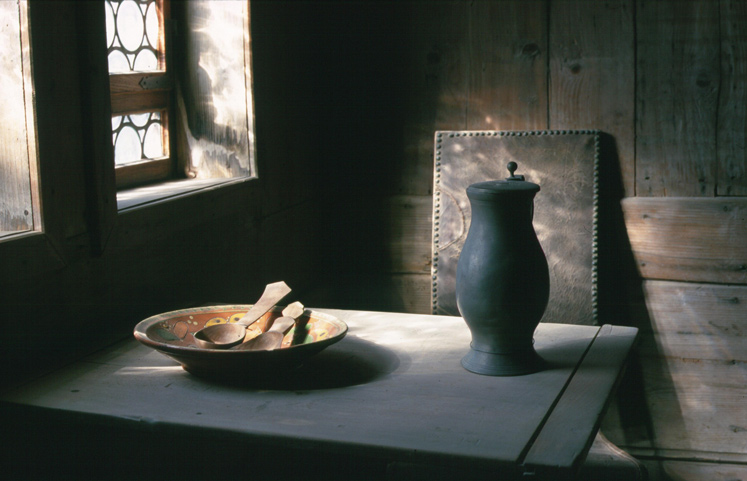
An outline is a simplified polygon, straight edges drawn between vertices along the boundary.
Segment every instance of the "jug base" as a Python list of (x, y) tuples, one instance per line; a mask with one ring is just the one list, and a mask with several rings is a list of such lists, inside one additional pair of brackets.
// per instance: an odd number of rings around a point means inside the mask
[(493, 376), (515, 376), (529, 374), (540, 371), (545, 368), (545, 362), (536, 352), (533, 347), (526, 350), (510, 353), (495, 353), (480, 351), (471, 348), (461, 361), (461, 365), (467, 370), (477, 374)]

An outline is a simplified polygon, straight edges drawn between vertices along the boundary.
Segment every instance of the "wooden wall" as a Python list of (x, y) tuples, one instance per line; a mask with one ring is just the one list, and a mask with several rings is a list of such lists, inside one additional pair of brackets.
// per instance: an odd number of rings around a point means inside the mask
[(434, 131), (453, 129), (485, 130), (596, 129), (611, 135), (622, 211), (608, 214), (627, 226), (608, 252), (621, 288), (608, 298), (619, 315), (608, 322), (637, 325), (642, 331), (641, 347), (625, 388), (627, 395), (606, 430), (616, 443), (652, 461), (655, 474), (681, 479), (744, 479), (747, 460), (746, 357), (743, 338), (747, 329), (747, 238), (745, 234), (747, 199), (747, 101), (747, 3), (737, 0), (548, 0), (500, 1), (381, 2), (323, 3), (304, 12), (316, 21), (317, 58), (329, 77), (322, 90), (330, 103), (323, 114), (327, 122), (326, 155), (327, 198), (334, 256), (326, 300), (340, 307), (430, 312), (430, 235)]

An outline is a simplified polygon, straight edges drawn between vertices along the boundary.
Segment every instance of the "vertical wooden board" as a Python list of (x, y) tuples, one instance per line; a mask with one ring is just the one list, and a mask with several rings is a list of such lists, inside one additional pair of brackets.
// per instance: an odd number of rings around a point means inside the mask
[(424, 314), (430, 314), (431, 310), (431, 276), (426, 274), (393, 274), (390, 281), (392, 294), (391, 309), (396, 312)]
[(721, 89), (719, 99), (718, 126), (718, 174), (717, 195), (747, 195), (747, 3), (742, 0), (721, 0), (720, 4), (721, 8)]
[(640, 196), (714, 196), (716, 184), (716, 137), (719, 82), (719, 3), (691, 0), (638, 0), (636, 11), (637, 52), (636, 79), (637, 98), (636, 151), (636, 194)]
[(112, 116), (110, 103), (100, 100), (110, 98), (106, 40), (106, 25), (99, 20), (105, 16), (103, 2), (85, 2), (81, 7), (78, 19), (80, 34), (78, 38), (81, 68), (87, 75), (81, 76), (82, 86), (81, 104), (82, 118), (81, 131), (85, 132), (83, 149), (84, 171), (86, 179), (86, 187), (89, 193), (86, 200), (87, 221), (92, 253), (97, 256), (103, 251), (116, 221), (117, 209), (115, 181), (114, 153), (110, 120)]
[(0, 2), (0, 43), (3, 47), (0, 51), (0, 90), (3, 96), (3, 106), (0, 113), (0, 180), (2, 187), (0, 191), (0, 236), (6, 233), (30, 230), (34, 228), (29, 169), (29, 154), (27, 146), (26, 113), (23, 64), (21, 52), (21, 32), (19, 20), (19, 5), (15, 2)]
[(616, 144), (624, 190), (627, 195), (634, 195), (635, 177), (635, 52), (633, 0), (598, 1), (582, 0), (550, 2), (549, 125), (550, 129), (598, 129), (613, 136)]
[(385, 218), (389, 221), (387, 234), (390, 265), (390, 272), (401, 274), (430, 274), (431, 268), (432, 196), (392, 196), (386, 200), (383, 207), (387, 214)]
[[(319, 204), (312, 202), (306, 202), (271, 214), (262, 219), (257, 229), (258, 237), (256, 246), (246, 243), (247, 248), (261, 254), (258, 260), (262, 267), (250, 276), (263, 284), (283, 280), (293, 289), (294, 298), (287, 301), (299, 300), (305, 304), (304, 299), (300, 296), (316, 284), (325, 282), (326, 246), (326, 237), (314, 215), (319, 209)], [(248, 258), (253, 258), (247, 252)]]
[[(41, 230), (42, 218), (39, 191), (39, 165), (37, 151), (36, 120), (36, 109), (32, 108), (27, 110), (26, 118), (27, 146), (28, 150), (31, 203), (33, 210), (33, 225), (36, 230)], [(23, 60), (24, 82), (28, 85), (33, 86), (32, 74), (31, 45), (29, 28), (21, 30), (21, 40)], [(20, 17), (21, 25), (29, 25), (29, 13), (28, 0), (20, 0)], [(24, 93), (26, 106), (34, 106), (35, 93), (34, 88), (27, 88)]]
[(398, 2), (399, 14), (405, 18), (403, 39), (405, 65), (399, 82), (403, 96), (403, 160), (395, 167), (400, 175), (397, 179), (398, 192), (405, 194), (430, 195), (432, 186), (433, 131), (466, 128), (467, 122), (466, 118), (470, 59), (468, 55), (468, 15), (471, 7), (465, 2), (457, 0), (433, 2)]
[(471, 2), (469, 16), (469, 94), (467, 108), (467, 130), (540, 130), (548, 128), (547, 113), (547, 2), (543, 0), (531, 1), (512, 0), (497, 2)]
[(390, 312), (430, 314), (431, 275), (425, 274), (403, 274), (375, 272), (371, 272), (358, 272), (351, 275), (346, 275), (344, 279), (333, 279), (331, 285), (332, 289), (326, 292), (313, 293), (326, 306), (345, 309), (360, 307), (368, 310)]
[[(81, 106), (84, 102), (81, 76), (89, 74), (80, 63), (83, 53), (79, 51), (77, 41), (81, 34), (77, 20), (88, 8), (81, 2), (29, 2), (29, 21), (31, 26), (30, 45), (33, 66), (35, 103), (37, 126), (40, 195), (44, 217), (44, 231), (49, 235), (53, 244), (57, 245), (64, 239), (82, 238), (88, 231), (86, 188), (84, 180), (86, 176), (84, 159), (86, 146), (81, 126), (83, 121)], [(61, 22), (62, 17), (70, 20)]]

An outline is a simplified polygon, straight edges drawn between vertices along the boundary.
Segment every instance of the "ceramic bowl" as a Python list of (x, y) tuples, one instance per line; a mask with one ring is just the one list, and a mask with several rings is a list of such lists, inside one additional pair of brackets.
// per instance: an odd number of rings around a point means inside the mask
[[(347, 325), (342, 321), (330, 315), (309, 310), (297, 320), (297, 325), (285, 335), (281, 348), (270, 351), (246, 351), (226, 349), (202, 349), (195, 344), (193, 334), (204, 327), (216, 324), (237, 322), (252, 305), (221, 305), (177, 310), (156, 315), (139, 322), (134, 330), (134, 336), (140, 342), (179, 362), (186, 371), (198, 376), (216, 379), (250, 379), (271, 376), (279, 369), (291, 369), (301, 364), (305, 360), (342, 339), (347, 332)], [(283, 307), (276, 306), (259, 321), (280, 317)], [(247, 329), (258, 335), (257, 322)]]

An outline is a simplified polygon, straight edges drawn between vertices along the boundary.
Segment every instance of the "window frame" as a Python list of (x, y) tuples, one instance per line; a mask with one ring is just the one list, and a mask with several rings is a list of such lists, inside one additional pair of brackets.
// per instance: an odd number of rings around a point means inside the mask
[[(117, 206), (120, 213), (202, 191), (208, 191), (252, 180), (258, 177), (255, 134), (256, 130), (254, 112), (251, 31), (251, 10), (249, 0), (234, 0), (232, 4), (241, 6), (241, 15), (231, 15), (243, 22), (240, 52), (236, 57), (241, 66), (233, 65), (232, 71), (243, 72), (241, 84), (245, 97), (245, 120), (242, 125), (249, 144), (245, 160), (248, 165), (247, 172), (215, 176), (203, 172), (192, 164), (196, 152), (206, 147), (204, 133), (196, 133), (197, 139), (189, 129), (193, 119), (185, 106), (185, 98), (191, 94), (198, 97), (206, 92), (194, 92), (195, 86), (191, 84), (189, 60), (185, 56), (187, 51), (193, 54), (202, 48), (189, 34), (190, 29), (197, 32), (207, 27), (194, 20), (194, 11), (206, 6), (224, 5), (229, 2), (215, 2), (211, 0), (190, 0), (177, 3), (179, 8), (172, 10), (173, 4), (169, 6), (168, 14), (170, 19), (166, 23), (166, 43), (173, 46), (167, 50), (167, 61), (171, 66), (165, 80), (158, 79), (162, 73), (148, 73), (143, 75), (144, 79), (130, 80), (130, 82), (162, 83), (171, 82), (172, 88), (171, 100), (172, 106), (169, 127), (171, 151), (175, 160), (173, 164), (175, 169), (174, 175), (161, 181), (117, 190)], [(203, 159), (203, 169), (206, 164), (220, 164), (224, 159), (219, 158), (208, 162)], [(201, 65), (193, 64), (190, 68), (201, 69)], [(204, 119), (197, 118), (197, 123), (204, 123)], [(203, 19), (197, 14), (198, 21)], [(238, 45), (232, 44), (235, 50)]]
[[(116, 186), (111, 125), (111, 83), (108, 70), (104, 2), (68, 2), (19, 0), (26, 12), (34, 100), (38, 189), (36, 200), (40, 217), (33, 230), (0, 238), (0, 255), (4, 264), (0, 272), (0, 281), (13, 283), (63, 269), (84, 259), (103, 256), (106, 251), (120, 252), (148, 244), (201, 223), (201, 219), (215, 214), (200, 207), (206, 204), (230, 206), (240, 199), (248, 216), (259, 215), (259, 186), (257, 178), (253, 98), (247, 112), (251, 117), (251, 167), (248, 175), (211, 179), (183, 179), (161, 182), (141, 188), (118, 190)], [(123, 209), (117, 199), (121, 193), (134, 194)], [(246, 27), (250, 29), (249, 4), (246, 0)], [(71, 21), (58, 22), (61, 17)]]
[[(0, 231), (0, 240), (7, 239), (21, 235), (42, 231), (38, 187), (38, 168), (36, 150), (35, 114), (33, 90), (33, 77), (31, 73), (31, 68), (27, 4), (26, 0), (22, 0), (16, 4), (14, 9), (18, 20), (18, 36), (13, 40), (19, 42), (14, 45), (18, 48), (17, 53), (18, 67), (21, 71), (17, 86), (22, 90), (22, 97), (24, 121), (23, 126), (25, 138), (21, 139), (17, 137), (9, 150), (3, 149), (6, 161), (24, 163), (16, 174), (15, 181), (25, 174), (28, 178), (28, 183), (23, 187), (28, 187), (28, 197), (23, 196), (29, 203), (23, 206), (31, 210), (30, 215), (25, 221), (28, 228)], [(12, 152), (18, 149), (25, 151), (23, 157), (16, 157), (15, 161), (11, 160), (18, 152)], [(14, 59), (10, 55), (8, 59)]]
[(109, 78), (112, 117), (143, 113), (161, 112), (161, 127), (164, 156), (152, 159), (144, 159), (123, 165), (115, 165), (115, 181), (118, 190), (140, 185), (156, 183), (176, 177), (177, 161), (170, 133), (173, 129), (173, 86), (170, 55), (171, 43), (168, 39), (170, 18), (170, 0), (154, 0), (158, 17), (159, 26), (158, 45), (158, 71), (110, 73)]

